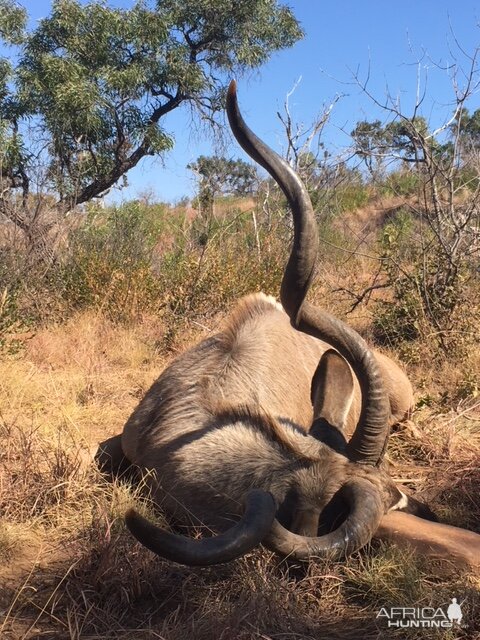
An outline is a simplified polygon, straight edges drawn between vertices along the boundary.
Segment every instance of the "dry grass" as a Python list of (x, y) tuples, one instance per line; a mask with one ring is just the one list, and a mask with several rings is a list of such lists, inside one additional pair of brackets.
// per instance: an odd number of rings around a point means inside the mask
[[(377, 638), (387, 633), (376, 617), (379, 607), (402, 604), (413, 606), (443, 606), (455, 595), (464, 601), (468, 628), (454, 632), (401, 631), (396, 638), (474, 638), (479, 629), (478, 580), (464, 575), (437, 576), (426, 563), (399, 550), (375, 547), (354, 555), (346, 562), (317, 562), (304, 566), (289, 564), (261, 549), (229, 565), (208, 569), (190, 569), (161, 561), (134, 542), (124, 529), (122, 514), (135, 497), (128, 485), (105, 483), (91, 462), (98, 442), (120, 431), (126, 418), (168, 359), (158, 348), (163, 329), (156, 321), (147, 319), (133, 328), (117, 327), (99, 314), (84, 312), (62, 325), (42, 329), (26, 342), (20, 355), (4, 357), (0, 370), (0, 637), (10, 640), (25, 638), (213, 640), (259, 639), (270, 640)], [(429, 389), (427, 366), (418, 365), (413, 372), (421, 392), (420, 404), (410, 423), (393, 434), (390, 449), (393, 475), (423, 495), (448, 522), (477, 528), (480, 514), (478, 458), (480, 451), (480, 403), (464, 379), (465, 368), (446, 363)], [(200, 332), (183, 338), (187, 342), (199, 337)], [(474, 371), (476, 355), (468, 364)]]

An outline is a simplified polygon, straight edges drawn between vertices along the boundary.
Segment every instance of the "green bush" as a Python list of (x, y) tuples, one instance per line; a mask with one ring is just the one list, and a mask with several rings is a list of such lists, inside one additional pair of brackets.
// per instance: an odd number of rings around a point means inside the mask
[[(456, 280), (451, 284), (445, 281), (445, 257), (432, 230), (420, 225), (408, 210), (402, 207), (383, 228), (379, 239), (383, 272), (390, 287), (391, 298), (379, 302), (373, 325), (376, 341), (394, 347), (405, 341), (426, 340), (435, 342), (445, 351), (459, 355), (470, 348), (477, 335), (480, 309), (478, 294), (478, 277), (473, 264), (463, 264), (456, 274)], [(468, 307), (468, 313), (463, 312)]]
[(274, 231), (269, 234), (262, 233), (260, 237), (260, 252), (256, 245), (253, 232), (250, 228), (250, 222), (246, 218), (242, 226), (238, 217), (235, 222), (241, 225), (234, 233), (231, 225), (227, 224), (224, 231), (216, 233), (210, 238), (202, 237), (200, 242), (195, 231), (192, 232), (193, 240), (176, 246), (164, 255), (158, 267), (159, 280), (161, 291), (161, 312), (166, 327), (167, 347), (188, 324), (207, 320), (220, 311), (224, 311), (240, 297), (259, 290), (277, 296), (289, 242), (282, 243), (281, 234)]
[(415, 171), (410, 171), (407, 169), (401, 169), (401, 170), (390, 172), (380, 188), (380, 192), (384, 195), (402, 196), (404, 197), (413, 195), (417, 192), (421, 182), (419, 173)]
[(12, 353), (16, 352), (20, 345), (14, 335), (27, 331), (39, 321), (41, 309), (49, 306), (48, 297), (45, 293), (44, 280), (41, 273), (29, 265), (26, 257), (22, 255), (22, 249), (15, 246), (11, 248), (3, 246), (0, 250), (0, 351)]
[(402, 207), (388, 215), (388, 219), (380, 231), (379, 242), (382, 252), (384, 260), (390, 258), (397, 260), (401, 258), (414, 260), (417, 250), (417, 244), (414, 237), (415, 231), (415, 220), (410, 210), (406, 207)]
[(154, 305), (159, 293), (159, 285), (151, 267), (154, 248), (165, 225), (163, 210), (156, 207), (143, 206), (136, 201), (104, 210), (90, 210), (83, 221), (71, 232), (68, 241), (68, 254), (52, 275), (65, 301), (73, 308), (98, 307), (117, 319), (125, 319)]
[(310, 193), (311, 200), (315, 210), (321, 212), (321, 215), (335, 215), (349, 211), (353, 211), (364, 206), (369, 202), (371, 195), (371, 190), (369, 186), (357, 180), (350, 183), (346, 182), (331, 190), (318, 189)]
[[(410, 291), (409, 292), (403, 281), (401, 286), (396, 288), (394, 300), (390, 302), (383, 301), (379, 303), (378, 310), (373, 321), (373, 334), (377, 343), (386, 346), (393, 347), (405, 341), (412, 341), (420, 338), (422, 323), (421, 300)], [(401, 290), (402, 294), (402, 299), (400, 302), (398, 294)]]
[(370, 197), (370, 191), (367, 185), (360, 183), (353, 183), (339, 186), (335, 193), (335, 208), (339, 213), (349, 211), (353, 211), (368, 204)]

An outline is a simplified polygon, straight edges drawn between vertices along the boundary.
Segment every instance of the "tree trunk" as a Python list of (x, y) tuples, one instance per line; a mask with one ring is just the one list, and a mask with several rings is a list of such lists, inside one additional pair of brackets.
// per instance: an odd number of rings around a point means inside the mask
[(25, 241), (27, 258), (30, 266), (38, 266), (49, 269), (56, 259), (56, 254), (53, 240), (50, 233), (53, 223), (46, 223), (41, 221), (41, 203), (36, 207), (34, 213), (26, 206), (23, 211), (19, 209), (19, 204), (15, 203), (11, 206), (4, 202), (0, 204), (0, 212), (18, 228), (22, 231)]

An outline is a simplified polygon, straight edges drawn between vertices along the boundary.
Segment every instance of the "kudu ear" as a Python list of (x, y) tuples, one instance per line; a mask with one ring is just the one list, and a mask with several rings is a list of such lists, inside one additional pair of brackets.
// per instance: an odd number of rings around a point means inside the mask
[(313, 407), (314, 419), (310, 432), (312, 436), (338, 451), (345, 451), (346, 443), (343, 431), (348, 413), (352, 402), (354, 391), (354, 381), (351, 369), (344, 358), (335, 350), (329, 349), (322, 355), (312, 380), (311, 387), (311, 399)]
[(321, 357), (311, 383), (311, 399), (314, 410), (314, 419), (323, 418), (342, 431), (352, 402), (354, 391), (354, 381), (352, 372), (346, 360), (335, 350), (329, 348)]

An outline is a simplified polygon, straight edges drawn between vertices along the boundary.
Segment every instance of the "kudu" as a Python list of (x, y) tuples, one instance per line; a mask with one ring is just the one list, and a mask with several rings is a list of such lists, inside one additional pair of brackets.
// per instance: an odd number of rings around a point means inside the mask
[[(297, 174), (248, 128), (239, 112), (234, 81), (228, 90), (227, 113), (232, 131), (242, 148), (268, 171), (282, 189), (291, 208), (294, 222), (294, 241), (281, 286), (281, 305), (260, 293), (241, 299), (220, 333), (207, 338), (174, 360), (156, 381), (126, 423), (121, 439), (121, 450), (127, 461), (145, 472), (155, 502), (179, 525), (192, 525), (216, 529), (217, 535), (196, 539), (164, 531), (130, 508), (125, 520), (134, 537), (158, 555), (187, 565), (206, 565), (230, 561), (262, 543), (281, 554), (303, 559), (330, 553), (336, 555), (351, 553), (369, 542), (385, 513), (397, 507), (428, 516), (430, 510), (401, 493), (381, 466), (391, 424), (402, 418), (412, 403), (411, 385), (402, 371), (391, 359), (371, 351), (356, 331), (304, 300), (313, 276), (318, 247), (317, 228), (309, 197)], [(119, 444), (117, 436), (102, 453), (110, 455)], [(344, 436), (353, 432), (349, 441)]]

